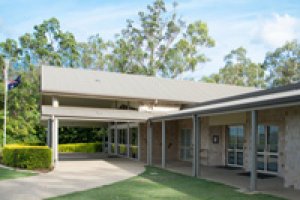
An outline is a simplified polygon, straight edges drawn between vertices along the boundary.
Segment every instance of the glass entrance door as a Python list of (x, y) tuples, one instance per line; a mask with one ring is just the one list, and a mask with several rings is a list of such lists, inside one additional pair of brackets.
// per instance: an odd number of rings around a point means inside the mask
[(183, 129), (181, 130), (180, 139), (180, 159), (184, 161), (191, 161), (193, 156), (192, 151), (192, 141), (191, 130), (189, 129)]
[(279, 128), (278, 126), (268, 125), (259, 125), (258, 128), (258, 135), (257, 156), (257, 169), (260, 171), (268, 173), (277, 173), (278, 171), (278, 144)]
[(243, 154), (244, 132), (244, 127), (242, 126), (230, 126), (228, 132), (228, 136), (227, 155), (227, 165), (232, 166), (240, 167), (243, 166)]

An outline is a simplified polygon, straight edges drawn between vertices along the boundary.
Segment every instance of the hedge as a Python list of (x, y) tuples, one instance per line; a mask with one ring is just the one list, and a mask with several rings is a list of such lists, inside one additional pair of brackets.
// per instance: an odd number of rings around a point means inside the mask
[(111, 153), (115, 153), (115, 144), (111, 144)]
[(70, 153), (75, 152), (90, 153), (101, 152), (102, 150), (102, 143), (98, 142), (99, 143), (82, 143), (64, 144), (60, 144), (59, 147), (59, 152), (62, 153)]
[(127, 150), (127, 148), (126, 144), (119, 144), (119, 150), (120, 154), (126, 154)]
[(3, 160), (2, 160), (4, 164), (9, 166), (14, 167), (29, 169), (48, 169), (51, 167), (51, 163), (52, 153), (50, 148), (46, 146), (34, 146), (12, 145), (8, 145), (3, 148)]
[(131, 147), (130, 145), (131, 153), (137, 155), (138, 151), (138, 146), (136, 146), (132, 145)]

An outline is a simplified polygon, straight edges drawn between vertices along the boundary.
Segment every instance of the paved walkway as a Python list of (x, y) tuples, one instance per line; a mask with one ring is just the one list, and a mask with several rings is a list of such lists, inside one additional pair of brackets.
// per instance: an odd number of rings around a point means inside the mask
[(98, 155), (95, 157), (86, 157), (88, 156), (78, 154), (76, 157), (66, 159), (60, 162), (58, 166), (54, 171), (30, 177), (0, 181), (0, 200), (35, 200), (58, 196), (77, 191), (81, 191), (109, 184), (136, 176), (144, 171), (144, 165), (139, 162), (121, 158), (108, 158), (103, 155)]

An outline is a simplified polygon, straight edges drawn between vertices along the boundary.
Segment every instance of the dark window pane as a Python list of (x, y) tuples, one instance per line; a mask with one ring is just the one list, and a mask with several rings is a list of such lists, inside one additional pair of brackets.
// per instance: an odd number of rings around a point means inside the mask
[(257, 151), (260, 152), (264, 152), (265, 146), (265, 129), (263, 125), (259, 125), (258, 128), (258, 142)]
[(278, 152), (278, 143), (279, 127), (277, 126), (269, 126), (268, 131), (268, 139), (269, 151), (272, 152)]
[(234, 153), (235, 152), (228, 152), (228, 164), (235, 164)]
[(260, 170), (264, 170), (264, 156), (262, 155), (258, 155), (257, 158), (257, 169)]
[(276, 156), (275, 156), (272, 155), (268, 157), (267, 168), (268, 171), (277, 172), (278, 170), (278, 163), (277, 165), (278, 161), (278, 157)]
[(237, 165), (241, 165), (242, 167), (243, 163), (243, 153), (241, 152), (237, 152)]

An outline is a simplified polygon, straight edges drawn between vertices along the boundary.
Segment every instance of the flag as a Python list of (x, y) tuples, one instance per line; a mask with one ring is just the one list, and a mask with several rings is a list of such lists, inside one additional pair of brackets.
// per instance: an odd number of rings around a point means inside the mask
[(8, 90), (11, 90), (18, 86), (21, 82), (21, 75), (19, 75), (15, 80), (9, 81), (8, 86), (7, 84)]

